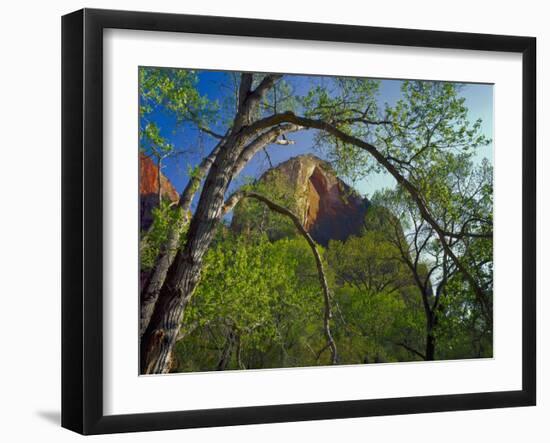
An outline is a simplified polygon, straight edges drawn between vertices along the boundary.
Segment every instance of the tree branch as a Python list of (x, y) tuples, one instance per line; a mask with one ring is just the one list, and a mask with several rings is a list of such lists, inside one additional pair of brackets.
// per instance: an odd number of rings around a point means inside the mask
[(199, 188), (202, 179), (210, 168), (221, 148), (221, 141), (211, 152), (208, 156), (203, 159), (197, 168), (195, 172), (190, 178), (184, 190), (181, 194), (177, 205), (182, 209), (182, 219), (170, 227), (167, 240), (161, 251), (155, 263), (153, 271), (141, 293), (140, 320), (140, 326), (139, 335), (141, 339), (150, 322), (156, 304), (160, 293), (161, 288), (165, 281), (169, 268), (172, 264), (176, 255), (182, 233), (189, 220), (189, 209), (195, 194)]
[(200, 125), (199, 124), (198, 129), (201, 131), (219, 140), (223, 140), (225, 137), (226, 136), (217, 133), (204, 126)]
[(276, 81), (283, 76), (279, 74), (269, 74), (265, 76), (255, 90), (251, 91), (253, 78), (252, 74), (247, 74), (243, 73), (241, 77), (241, 83), (239, 89), (239, 111), (236, 117), (234, 130), (240, 130), (243, 125), (247, 125), (250, 123), (251, 117), (254, 111), (259, 105), (262, 99), (268, 90), (272, 88)]
[(247, 145), (242, 151), (235, 165), (233, 173), (233, 177), (237, 176), (239, 172), (243, 169), (251, 158), (260, 150), (267, 146), (268, 144), (276, 142), (277, 138), (282, 135), (289, 132), (294, 132), (302, 129), (300, 126), (291, 124), (283, 124), (274, 127), (260, 135)]
[(324, 121), (312, 119), (295, 115), (292, 111), (273, 115), (257, 121), (255, 123), (244, 128), (245, 131), (250, 131), (254, 132), (263, 128), (281, 124), (285, 122), (294, 124), (309, 128), (319, 129), (336, 137), (344, 142), (358, 147), (365, 150), (375, 158), (396, 180), (399, 184), (405, 188), (418, 207), (421, 214), (425, 221), (430, 224), (436, 233), (443, 247), (455, 265), (465, 278), (472, 288), (481, 308), (483, 315), (488, 323), (492, 323), (492, 310), (484, 292), (478, 283), (466, 267), (462, 264), (449, 245), (446, 238), (446, 233), (438, 224), (434, 218), (430, 213), (419, 192), (413, 184), (403, 176), (395, 166), (373, 145), (358, 138), (344, 132), (332, 125)]
[(265, 94), (269, 90), (274, 86), (275, 82), (282, 78), (282, 74), (269, 74), (264, 77), (260, 83), (256, 88), (250, 95), (248, 99), (250, 101), (259, 101)]
[(241, 79), (239, 87), (238, 96), (238, 109), (242, 109), (247, 98), (250, 92), (252, 85), (253, 77), (251, 73), (241, 73)]
[(325, 307), (324, 314), (324, 330), (327, 341), (327, 345), (331, 350), (331, 360), (332, 364), (336, 364), (338, 360), (336, 345), (330, 329), (330, 319), (332, 318), (331, 303), (331, 297), (321, 257), (314, 241), (301, 223), (299, 218), (290, 210), (276, 203), (264, 196), (255, 192), (241, 190), (233, 194), (226, 202), (221, 213), (225, 214), (235, 207), (238, 202), (244, 198), (253, 198), (265, 204), (270, 210), (286, 216), (291, 220), (299, 232), (305, 239), (310, 247), (314, 256), (317, 268), (319, 281), (323, 292), (324, 302)]
[(423, 359), (424, 360), (426, 360), (426, 356), (420, 352), (409, 346), (405, 343), (401, 342), (395, 342), (394, 344), (402, 347), (411, 353)]

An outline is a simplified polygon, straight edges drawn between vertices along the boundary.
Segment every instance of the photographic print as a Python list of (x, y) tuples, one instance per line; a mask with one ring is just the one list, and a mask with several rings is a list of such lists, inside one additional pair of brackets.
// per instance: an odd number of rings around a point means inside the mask
[(140, 316), (139, 320), (140, 374), (223, 371), (493, 358), (493, 85), (422, 80), (362, 78), (311, 75), (235, 72), (142, 66), (138, 68), (139, 132), (139, 186)]

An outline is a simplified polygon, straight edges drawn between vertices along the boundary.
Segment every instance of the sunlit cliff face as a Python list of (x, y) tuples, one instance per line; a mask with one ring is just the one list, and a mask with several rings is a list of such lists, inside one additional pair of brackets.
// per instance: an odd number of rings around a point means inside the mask
[[(268, 184), (276, 178), (280, 184), (281, 180), (293, 195), (294, 205), (291, 209), (300, 217), (303, 225), (317, 243), (327, 245), (330, 240), (346, 240), (349, 236), (359, 234), (369, 203), (336, 176), (328, 164), (322, 160), (312, 155), (303, 155), (290, 159), (265, 173), (260, 179)], [(232, 225), (238, 230), (243, 228), (238, 208)]]
[[(292, 209), (300, 218), (305, 228), (316, 242), (326, 246), (331, 239), (343, 241), (352, 235), (359, 235), (369, 202), (360, 196), (336, 176), (328, 164), (314, 155), (302, 155), (290, 159), (265, 173), (259, 180), (268, 183), (276, 177), (291, 192), (294, 203)], [(158, 203), (158, 168), (152, 160), (140, 153), (140, 229), (147, 230), (152, 222), (152, 210)], [(175, 188), (165, 176), (161, 173), (161, 189), (163, 198), (171, 202), (177, 202), (179, 197)], [(239, 221), (239, 207), (237, 207), (233, 221), (233, 227), (240, 230), (244, 228)]]

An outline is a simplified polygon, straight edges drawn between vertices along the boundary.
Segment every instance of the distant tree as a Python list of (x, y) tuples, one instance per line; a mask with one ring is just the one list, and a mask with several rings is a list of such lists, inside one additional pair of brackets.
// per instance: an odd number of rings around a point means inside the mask
[[(427, 360), (433, 360), (436, 354), (437, 328), (444, 334), (444, 328), (440, 327), (441, 319), (447, 315), (445, 306), (467, 303), (471, 313), (475, 313), (482, 325), (479, 335), (484, 337), (491, 333), (492, 326), (484, 314), (487, 308), (486, 303), (492, 304), (492, 238), (489, 234), (492, 230), (492, 170), (485, 161), (476, 169), (466, 158), (450, 158), (447, 164), (430, 167), (430, 180), (423, 185), (434, 215), (443, 231), (451, 233), (444, 248), (433, 227), (422, 218), (418, 208), (409, 195), (399, 188), (378, 193), (374, 198), (377, 204), (382, 205), (395, 215), (386, 219), (391, 226), (386, 232), (388, 241), (392, 242), (399, 252), (399, 257), (408, 268), (421, 294), (426, 320), (425, 352), (418, 352)], [(477, 297), (472, 287), (449, 256), (448, 250), (453, 252), (461, 265), (475, 278), (486, 297), (485, 303)]]
[[(370, 230), (361, 236), (348, 238), (345, 242), (331, 241), (326, 253), (330, 270), (333, 274), (337, 305), (339, 314), (335, 316), (337, 324), (337, 338), (341, 352), (345, 358), (356, 362), (397, 361), (406, 358), (395, 351), (396, 347), (409, 343), (408, 348), (416, 347), (422, 337), (418, 301), (413, 281), (408, 270), (398, 258), (396, 248), (380, 231)], [(421, 354), (414, 352), (415, 358)]]

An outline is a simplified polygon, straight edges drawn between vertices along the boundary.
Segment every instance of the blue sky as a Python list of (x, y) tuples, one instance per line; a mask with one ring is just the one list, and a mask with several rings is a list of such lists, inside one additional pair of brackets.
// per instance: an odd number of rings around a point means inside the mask
[[(183, 154), (165, 160), (163, 171), (180, 193), (188, 182), (188, 171), (199, 162), (215, 145), (216, 140), (206, 135), (199, 135), (196, 130), (187, 126), (176, 126), (174, 117), (161, 112), (155, 112), (150, 118), (154, 119), (161, 130), (162, 135), (168, 139)], [(485, 136), (492, 140), (493, 136), (493, 86), (484, 84), (465, 84), (460, 93), (465, 97), (471, 121), (482, 118), (481, 130)], [(271, 145), (267, 149), (274, 165), (301, 154), (310, 153), (323, 157), (321, 153), (313, 148), (313, 140), (314, 132), (310, 130), (292, 134), (288, 137), (296, 142), (292, 146)], [(198, 87), (199, 92), (212, 100), (222, 101), (232, 92), (228, 86), (233, 81), (230, 72), (200, 71)], [(393, 178), (386, 173), (370, 174), (366, 179), (355, 183), (354, 187), (362, 194), (369, 197), (377, 190), (395, 185)], [(233, 182), (230, 191), (241, 185), (248, 178), (256, 178), (269, 168), (266, 156), (260, 151)], [(382, 79), (380, 84), (379, 103), (395, 103), (400, 97), (401, 80)], [(313, 83), (322, 81), (323, 77), (293, 75), (286, 78), (292, 85), (296, 94), (305, 94)], [(485, 157), (493, 161), (493, 143), (480, 149), (477, 157), (478, 161)], [(212, 128), (224, 132), (222, 127)]]

